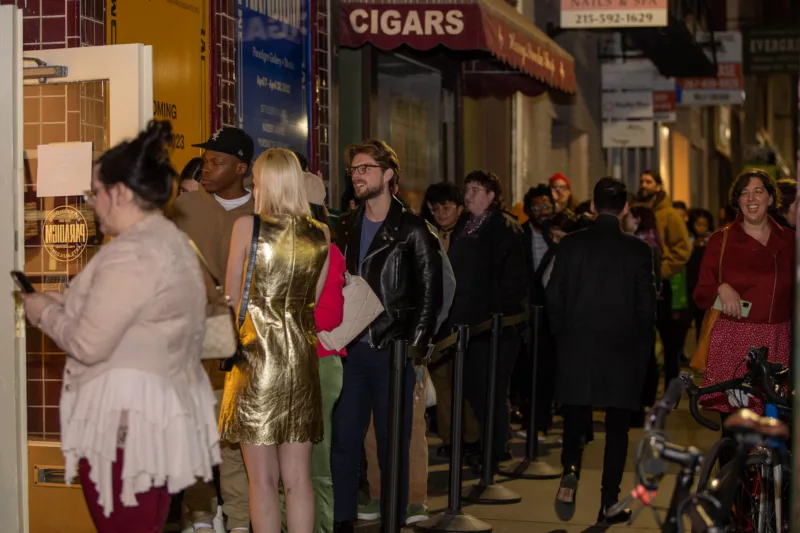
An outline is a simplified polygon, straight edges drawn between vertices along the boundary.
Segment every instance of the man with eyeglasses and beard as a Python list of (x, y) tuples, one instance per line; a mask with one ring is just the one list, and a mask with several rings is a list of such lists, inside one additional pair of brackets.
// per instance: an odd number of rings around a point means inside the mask
[[(373, 139), (347, 147), (348, 170), (360, 207), (341, 216), (336, 243), (344, 252), (348, 271), (365, 279), (382, 303), (385, 311), (374, 320), (361, 337), (348, 346), (348, 354), (343, 363), (343, 383), (342, 392), (334, 412), (331, 462), (334, 486), (334, 519), (336, 533), (351, 533), (357, 516), (359, 477), (363, 437), (373, 414), (383, 487), (387, 473), (387, 444), (389, 372), (389, 347), (392, 340), (406, 338), (410, 345), (426, 349), (435, 331), (437, 318), (442, 304), (442, 261), (438, 240), (425, 221), (415, 215), (391, 193), (399, 178), (400, 167), (397, 155), (385, 142)], [(400, 510), (403, 515), (407, 506), (409, 482), (409, 449), (415, 376), (413, 363), (409, 360), (405, 366), (404, 417), (401, 443)], [(386, 502), (382, 496), (381, 516), (385, 516)], [(390, 524), (392, 530), (401, 524)]]

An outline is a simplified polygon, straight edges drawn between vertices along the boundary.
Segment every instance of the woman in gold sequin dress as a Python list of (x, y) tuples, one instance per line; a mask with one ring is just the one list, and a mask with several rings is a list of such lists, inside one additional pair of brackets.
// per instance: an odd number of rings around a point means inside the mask
[(287, 523), (290, 533), (312, 533), (314, 526), (314, 495), (311, 480), (311, 448), (323, 438), (322, 408), (318, 372), (317, 344), (314, 309), (326, 276), (329, 241), (328, 228), (312, 219), (300, 166), (294, 154), (286, 149), (270, 149), (258, 158), (253, 166), (254, 190), (257, 217), (243, 217), (234, 224), (226, 281), (227, 292), (241, 302), (242, 287), (249, 258), (254, 223), (261, 224), (245, 321), (240, 331), (244, 354), (226, 378), (219, 423), (221, 439), (241, 445), (249, 480), (250, 516), (255, 533), (281, 531), (281, 511), (277, 484), (282, 481), (286, 496)]

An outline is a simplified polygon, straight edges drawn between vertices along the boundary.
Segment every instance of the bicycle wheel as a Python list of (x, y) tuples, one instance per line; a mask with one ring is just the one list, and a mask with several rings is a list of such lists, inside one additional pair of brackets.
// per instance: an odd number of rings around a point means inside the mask
[(706, 490), (709, 481), (718, 475), (722, 467), (728, 462), (735, 452), (737, 445), (733, 439), (727, 437), (723, 437), (716, 442), (705, 456), (703, 460), (698, 478), (697, 491), (701, 492)]

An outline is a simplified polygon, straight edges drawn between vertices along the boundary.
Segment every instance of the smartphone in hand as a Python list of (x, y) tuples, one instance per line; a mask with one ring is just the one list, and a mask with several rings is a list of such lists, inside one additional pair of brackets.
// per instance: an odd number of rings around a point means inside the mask
[[(740, 300), (740, 304), (741, 316), (742, 318), (746, 318), (749, 316), (752, 304), (748, 301)], [(713, 306), (713, 309), (722, 312), (722, 305), (721, 298), (718, 296)]]
[(11, 271), (11, 275), (14, 281), (17, 286), (21, 291), (29, 294), (36, 292), (28, 277), (23, 273), (19, 271)]

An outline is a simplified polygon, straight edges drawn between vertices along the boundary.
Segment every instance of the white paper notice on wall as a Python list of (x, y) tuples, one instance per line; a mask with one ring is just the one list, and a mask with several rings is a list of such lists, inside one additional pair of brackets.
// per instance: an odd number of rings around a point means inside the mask
[(92, 142), (70, 142), (68, 143), (54, 143), (38, 146), (36, 187), (38, 197), (80, 196), (91, 186), (92, 161)]

